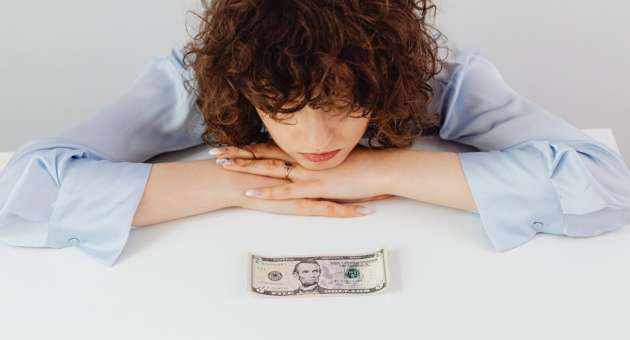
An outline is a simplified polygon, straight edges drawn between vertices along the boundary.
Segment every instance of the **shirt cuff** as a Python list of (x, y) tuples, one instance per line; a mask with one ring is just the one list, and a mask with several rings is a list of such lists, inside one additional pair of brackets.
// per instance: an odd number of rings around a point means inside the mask
[(4, 200), (0, 210), (0, 239), (9, 245), (22, 246), (63, 248), (73, 245), (103, 264), (110, 266), (114, 264), (127, 242), (133, 217), (140, 201), (151, 169), (152, 163), (112, 162), (88, 151), (65, 148), (55, 148), (35, 151), (31, 154), (23, 155), (4, 170), (0, 179), (0, 203)]
[(524, 146), (503, 151), (468, 152), (458, 153), (461, 164), (473, 196), (484, 230), (494, 248), (499, 251), (509, 250), (527, 242), (540, 232), (561, 231), (564, 223), (562, 211), (556, 193), (548, 175), (548, 169), (544, 154), (539, 152), (537, 143), (547, 142), (534, 142)]

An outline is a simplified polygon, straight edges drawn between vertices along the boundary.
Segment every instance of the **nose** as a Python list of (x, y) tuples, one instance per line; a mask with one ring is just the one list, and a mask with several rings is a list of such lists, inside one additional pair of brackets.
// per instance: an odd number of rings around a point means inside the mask
[(300, 115), (300, 123), (301, 127), (297, 141), (298, 140), (302, 140), (304, 144), (303, 147), (305, 152), (319, 153), (320, 152), (331, 151), (326, 148), (331, 144), (334, 134), (334, 126), (324, 113), (314, 110), (309, 110)]

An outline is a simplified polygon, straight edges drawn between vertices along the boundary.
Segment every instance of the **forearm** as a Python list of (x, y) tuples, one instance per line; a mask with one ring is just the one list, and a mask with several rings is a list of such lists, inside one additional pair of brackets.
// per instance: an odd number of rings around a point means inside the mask
[(433, 152), (409, 150), (405, 149), (392, 154), (395, 158), (388, 162), (389, 166), (395, 166), (394, 171), (387, 171), (392, 175), (389, 180), (389, 185), (392, 189), (392, 194), (424, 202), (470, 211), (476, 211), (476, 206), (457, 154), (450, 152)]
[(169, 162), (153, 164), (143, 195), (135, 214), (132, 224), (136, 226), (143, 226), (198, 214), (223, 208), (230, 205), (227, 198), (226, 174), (217, 167), (213, 162), (205, 161), (183, 161), (179, 162)]
[(243, 191), (256, 186), (271, 186), (285, 183), (285, 180), (227, 171), (216, 164), (214, 159), (200, 160), (158, 163), (153, 164), (143, 195), (135, 214), (132, 225), (137, 226), (143, 226), (181, 218), (213, 211), (228, 207), (239, 206), (244, 198)]

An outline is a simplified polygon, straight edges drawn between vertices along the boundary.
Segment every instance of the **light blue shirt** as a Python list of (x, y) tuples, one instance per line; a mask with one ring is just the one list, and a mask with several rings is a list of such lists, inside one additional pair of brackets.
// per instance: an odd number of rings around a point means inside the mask
[[(442, 119), (440, 138), (473, 146), (480, 151), (458, 153), (486, 233), (495, 249), (502, 252), (530, 241), (538, 232), (570, 236), (592, 236), (611, 231), (630, 223), (630, 173), (620, 154), (517, 93), (505, 83), (497, 68), (474, 48), (452, 51), (442, 71), (431, 81), (437, 94), (430, 105), (436, 105)], [(124, 248), (130, 232), (132, 219), (142, 196), (152, 165), (146, 161), (155, 155), (202, 144), (203, 122), (194, 101), (194, 95), (184, 88), (183, 79), (192, 79), (191, 71), (183, 68), (181, 50), (173, 47), (168, 54), (154, 58), (123, 95), (77, 124), (69, 127), (52, 137), (36, 139), (23, 144), (14, 154), (0, 174), (0, 241), (13, 246), (64, 248), (74, 246), (106, 265), (113, 265)]]

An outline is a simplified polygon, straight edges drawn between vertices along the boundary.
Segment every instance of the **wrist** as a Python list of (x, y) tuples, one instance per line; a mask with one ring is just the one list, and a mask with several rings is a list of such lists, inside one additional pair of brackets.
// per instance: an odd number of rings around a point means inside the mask
[(389, 189), (389, 194), (397, 196), (415, 199), (418, 193), (418, 189), (425, 190), (431, 190), (438, 184), (435, 182), (439, 177), (434, 174), (441, 172), (448, 174), (448, 169), (442, 166), (443, 162), (442, 159), (449, 153), (398, 148), (390, 152), (384, 164), (384, 176), (385, 186)]
[(377, 173), (375, 177), (376, 178), (377, 190), (380, 194), (386, 194), (400, 196), (405, 191), (400, 187), (404, 186), (406, 173), (405, 171), (409, 164), (408, 163), (412, 155), (410, 155), (411, 150), (396, 148), (384, 150), (384, 158), (379, 163), (377, 167)]
[(244, 192), (249, 189), (274, 186), (277, 185), (289, 183), (290, 181), (282, 179), (246, 173), (230, 171), (222, 168), (218, 165), (218, 172), (222, 172), (221, 179), (223, 181), (225, 188), (225, 201), (228, 207), (247, 207), (247, 201), (254, 199), (244, 195)]
[(231, 181), (232, 179), (232, 173), (222, 169), (220, 165), (216, 164), (214, 160), (207, 161), (197, 161), (201, 167), (200, 168), (202, 174), (198, 176), (201, 180), (204, 197), (203, 201), (217, 209), (232, 207), (235, 205), (235, 195)]
[(243, 186), (242, 173), (233, 172), (223, 169), (222, 169), (221, 165), (217, 165), (218, 171), (222, 173), (221, 178), (223, 182), (225, 187), (224, 194), (225, 201), (227, 207), (243, 207), (243, 201), (245, 198), (243, 194), (244, 189)]

